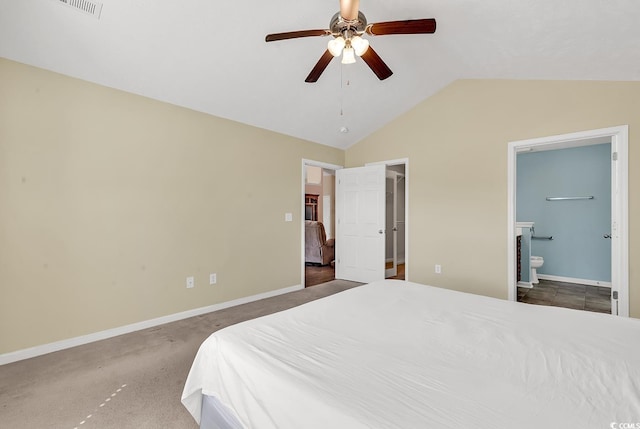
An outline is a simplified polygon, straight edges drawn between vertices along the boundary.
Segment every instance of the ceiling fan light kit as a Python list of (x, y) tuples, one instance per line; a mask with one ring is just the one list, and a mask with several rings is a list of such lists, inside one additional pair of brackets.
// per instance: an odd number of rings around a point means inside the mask
[(364, 54), (369, 47), (369, 42), (365, 39), (359, 36), (354, 36), (349, 39), (345, 39), (343, 36), (338, 36), (328, 42), (328, 50), (335, 58), (343, 54), (342, 64), (350, 64), (355, 63), (355, 58), (354, 54), (360, 57)]
[(328, 49), (333, 56), (336, 57), (341, 55), (342, 51), (344, 48), (346, 43), (344, 38), (341, 36), (337, 36), (337, 37), (333, 39), (328, 42)]
[(354, 49), (351, 47), (346, 47), (343, 51), (343, 55), (341, 63), (344, 64), (352, 64), (356, 62), (355, 58)]
[(266, 42), (304, 37), (323, 36), (334, 36), (327, 44), (327, 50), (321, 57), (305, 80), (309, 83), (316, 82), (333, 58), (342, 55), (342, 64), (351, 64), (356, 62), (355, 56), (360, 56), (381, 81), (390, 77), (393, 73), (371, 46), (368, 40), (361, 37), (364, 33), (374, 36), (400, 34), (433, 34), (436, 29), (436, 22), (434, 18), (399, 21), (393, 21), (368, 24), (365, 15), (358, 10), (359, 0), (340, 0), (340, 11), (333, 16), (328, 30), (307, 30), (270, 34), (265, 37)]
[(351, 46), (353, 47), (354, 51), (357, 56), (362, 56), (366, 51), (369, 47), (370, 44), (368, 40), (363, 38), (359, 36), (354, 36), (351, 40)]

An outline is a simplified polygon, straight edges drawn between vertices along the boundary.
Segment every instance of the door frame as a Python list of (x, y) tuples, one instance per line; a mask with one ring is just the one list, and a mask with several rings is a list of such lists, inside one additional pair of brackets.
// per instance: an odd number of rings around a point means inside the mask
[(404, 261), (405, 267), (404, 281), (409, 281), (409, 265), (410, 261), (409, 242), (410, 232), (409, 211), (409, 201), (410, 197), (409, 186), (409, 158), (400, 158), (398, 159), (366, 163), (365, 166), (380, 164), (383, 164), (387, 166), (399, 165), (403, 164), (405, 167), (404, 175), (405, 199), (405, 211), (404, 209), (405, 217), (405, 235), (404, 239), (405, 253)]
[(306, 170), (306, 166), (313, 166), (335, 171), (344, 168), (344, 166), (332, 164), (324, 162), (307, 159), (302, 159), (301, 178), (300, 215), (301, 245), (301, 281), (300, 283), (303, 289), (306, 287), (305, 280), (305, 202)]
[[(387, 169), (386, 172), (386, 176), (385, 180), (392, 180), (392, 218), (391, 222), (392, 226), (391, 234), (392, 246), (392, 260), (393, 264), (392, 268), (386, 268), (386, 264), (389, 262), (386, 254), (386, 248), (387, 244), (385, 240), (385, 278), (397, 276), (397, 271), (398, 255), (397, 248), (398, 244), (397, 235), (397, 210), (398, 200), (397, 196), (398, 188), (398, 177), (401, 173)], [(385, 219), (385, 228), (389, 223), (389, 219)], [(384, 210), (388, 211), (386, 206)], [(388, 234), (389, 234), (389, 231), (384, 231)]]
[(516, 213), (516, 160), (518, 152), (536, 149), (546, 150), (577, 147), (586, 145), (585, 140), (592, 140), (610, 138), (612, 158), (616, 154), (617, 158), (612, 161), (611, 175), (612, 180), (611, 199), (611, 233), (612, 237), (611, 244), (612, 257), (611, 266), (611, 274), (612, 292), (618, 291), (618, 300), (612, 299), (612, 313), (625, 317), (629, 317), (629, 294), (628, 223), (628, 125), (612, 127), (540, 138), (508, 142), (508, 169), (507, 260), (507, 276), (508, 300), (517, 301), (515, 233)]

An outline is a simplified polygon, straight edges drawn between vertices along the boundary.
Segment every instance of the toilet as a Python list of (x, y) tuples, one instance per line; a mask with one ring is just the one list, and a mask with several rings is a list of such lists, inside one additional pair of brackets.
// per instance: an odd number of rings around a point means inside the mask
[(537, 274), (537, 269), (543, 266), (544, 260), (542, 257), (538, 256), (531, 256), (530, 259), (530, 267), (531, 271), (530, 276), (530, 282), (533, 284), (538, 284), (539, 280)]

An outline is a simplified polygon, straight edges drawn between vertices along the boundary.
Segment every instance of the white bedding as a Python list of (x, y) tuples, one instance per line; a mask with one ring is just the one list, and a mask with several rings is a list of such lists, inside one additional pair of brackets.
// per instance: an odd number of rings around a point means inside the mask
[(199, 423), (202, 394), (213, 396), (232, 411), (247, 429), (345, 428), (472, 428), (477, 429), (610, 428), (612, 423), (640, 423), (640, 321), (607, 315), (523, 304), (388, 279), (359, 287), (282, 312), (237, 324), (214, 333), (203, 343), (195, 359), (184, 388), (182, 402)]

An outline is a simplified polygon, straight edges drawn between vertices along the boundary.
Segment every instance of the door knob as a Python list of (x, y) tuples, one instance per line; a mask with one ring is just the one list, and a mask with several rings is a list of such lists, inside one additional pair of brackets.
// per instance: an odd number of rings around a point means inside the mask
[(379, 234), (383, 234), (385, 232), (381, 229), (377, 232), (379, 232)]
[(612, 238), (610, 234), (607, 234), (603, 235), (603, 238), (610, 239)]

